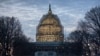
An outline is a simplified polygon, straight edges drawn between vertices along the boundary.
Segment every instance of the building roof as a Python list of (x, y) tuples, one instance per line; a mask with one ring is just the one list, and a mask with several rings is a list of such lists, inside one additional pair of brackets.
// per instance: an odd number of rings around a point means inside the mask
[(62, 42), (34, 42), (32, 43), (36, 46), (63, 46), (65, 44)]
[[(49, 4), (49, 10), (48, 10), (48, 13), (42, 16), (42, 17), (38, 26), (42, 25), (42, 24), (53, 24), (51, 23), (52, 21), (56, 21), (58, 25), (61, 25), (61, 23), (59, 19), (58, 16), (52, 13), (51, 5)], [(49, 21), (49, 22), (46, 22), (46, 21)], [(45, 23), (44, 23), (45, 22)], [(49, 22), (50, 22), (50, 23)]]

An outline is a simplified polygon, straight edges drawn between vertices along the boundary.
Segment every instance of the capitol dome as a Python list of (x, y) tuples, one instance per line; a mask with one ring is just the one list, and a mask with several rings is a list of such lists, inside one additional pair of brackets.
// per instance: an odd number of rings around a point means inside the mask
[(57, 15), (53, 14), (51, 8), (50, 4), (49, 7), (49, 9), (47, 14), (45, 15), (43, 15), (42, 19), (40, 21), (38, 26), (37, 27), (36, 38), (37, 42), (63, 42), (64, 35), (63, 32), (63, 26), (62, 26), (60, 21)]

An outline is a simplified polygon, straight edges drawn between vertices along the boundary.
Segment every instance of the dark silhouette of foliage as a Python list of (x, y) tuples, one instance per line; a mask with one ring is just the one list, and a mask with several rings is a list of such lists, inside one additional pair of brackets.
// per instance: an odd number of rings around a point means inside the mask
[(87, 12), (85, 16), (85, 20), (81, 20), (78, 24), (77, 30), (75, 30), (75, 31), (70, 33), (68, 37), (68, 39), (70, 39), (74, 41), (74, 42), (78, 42), (82, 43), (83, 49), (82, 47), (83, 52), (82, 50), (82, 55), (87, 56), (99, 55), (100, 53), (100, 7), (94, 7), (96, 8), (92, 8), (89, 12)]
[[(93, 52), (95, 53), (95, 55), (97, 55), (100, 54), (100, 7), (96, 7), (91, 9), (89, 12), (87, 12), (85, 18), (84, 22), (87, 26), (83, 26), (88, 29), (84, 31), (87, 31), (90, 34), (94, 35), (91, 37), (91, 40), (88, 41), (91, 43), (89, 45), (90, 45), (90, 47), (94, 50), (91, 50), (91, 54)], [(94, 45), (93, 47), (92, 45)], [(90, 39), (90, 38), (89, 39)], [(94, 48), (94, 49), (93, 48)], [(92, 54), (91, 55), (92, 55)]]
[[(20, 49), (21, 52), (25, 52), (25, 50), (21, 50), (20, 48), (26, 48), (26, 46), (25, 46), (26, 44), (25, 43), (28, 43), (28, 40), (25, 35), (23, 33), (21, 28), (21, 24), (20, 23), (19, 20), (15, 19), (14, 17), (0, 17), (0, 44), (2, 46), (0, 50), (1, 52), (0, 52), (2, 56), (12, 56), (14, 54), (14, 55), (17, 55), (18, 49)], [(20, 53), (19, 55), (21, 55)], [(23, 46), (23, 47), (20, 46)], [(17, 43), (17, 44), (16, 44)], [(22, 44), (21, 43), (22, 43)], [(20, 44), (21, 44), (21, 45)]]
[[(99, 50), (100, 50), (100, 7), (94, 7), (96, 8), (92, 8), (89, 12), (88, 11), (85, 17), (85, 20), (88, 25), (88, 30), (89, 28), (91, 32), (92, 30), (92, 33), (96, 35), (95, 40), (97, 41), (98, 49)], [(99, 53), (100, 53), (100, 52), (99, 52)]]

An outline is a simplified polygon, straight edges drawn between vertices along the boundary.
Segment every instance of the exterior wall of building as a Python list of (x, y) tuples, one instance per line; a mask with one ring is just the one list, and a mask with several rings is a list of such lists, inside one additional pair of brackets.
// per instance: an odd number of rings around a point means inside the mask
[[(33, 44), (32, 42), (33, 48), (32, 55), (34, 56), (39, 55), (35, 53), (40, 52), (42, 52), (42, 55), (46, 55), (50, 56), (47, 54), (50, 52), (54, 52), (56, 54), (50, 55), (53, 56), (53, 55), (60, 56), (80, 56), (82, 51), (80, 49), (82, 48), (79, 47), (79, 43), (75, 43), (61, 42), (34, 42)], [(46, 51), (47, 53), (45, 53)]]
[(78, 46), (72, 43), (67, 43), (62, 41), (64, 40), (63, 28), (58, 17), (57, 16), (57, 15), (52, 14), (52, 12), (50, 7), (49, 5), (49, 9), (48, 14), (44, 15), (40, 21), (40, 22), (37, 28), (36, 37), (36, 41), (38, 42), (31, 43), (35, 46), (33, 46), (33, 50), (32, 55), (37, 56), (80, 56), (80, 54), (76, 52), (81, 52), (81, 50), (77, 50), (78, 47), (76, 47)]
[(58, 17), (56, 16), (58, 15), (54, 15), (52, 12), (50, 4), (49, 6), (49, 10), (47, 14), (45, 15), (43, 15), (42, 19), (41, 19), (39, 24), (37, 28), (36, 39), (37, 42), (63, 42), (64, 36), (63, 32), (63, 28)]
[(36, 53), (35, 51), (35, 56), (57, 56), (56, 52), (52, 51), (37, 51)]
[(57, 16), (57, 15), (52, 14), (48, 14), (44, 16), (43, 17), (41, 21), (40, 19), (40, 22), (37, 28), (37, 32), (36, 37), (37, 42), (63, 42), (64, 35), (63, 32), (63, 28), (58, 17)]

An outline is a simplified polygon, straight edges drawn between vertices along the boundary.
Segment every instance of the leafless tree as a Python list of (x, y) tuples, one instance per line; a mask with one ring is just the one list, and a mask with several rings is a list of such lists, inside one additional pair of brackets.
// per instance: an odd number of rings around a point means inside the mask
[(13, 17), (0, 17), (0, 42), (2, 46), (2, 56), (12, 56), (13, 48), (13, 43), (17, 37), (18, 40), (19, 37), (23, 35), (23, 33), (21, 29), (21, 24), (20, 26), (19, 20), (18, 20)]
[(96, 43), (98, 47), (97, 51), (98, 49), (97, 53), (100, 54), (100, 7), (94, 7), (96, 8), (92, 8), (89, 12), (86, 13), (85, 20), (86, 21), (88, 25), (88, 29), (91, 31), (93, 31), (91, 32), (97, 36), (95, 38), (96, 42)]
[(83, 55), (86, 56), (91, 56), (90, 43), (90, 42), (93, 38), (93, 36), (91, 32), (88, 28), (88, 26), (87, 22), (83, 21), (80, 21), (78, 24), (77, 30), (78, 29), (80, 32), (81, 30), (81, 36), (80, 37), (82, 38), (83, 50)]

